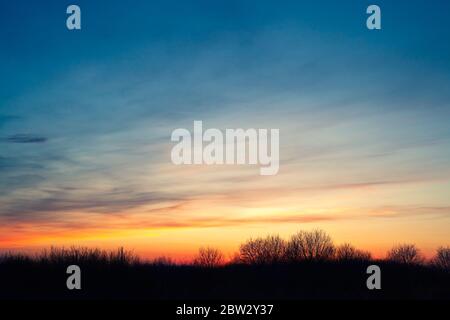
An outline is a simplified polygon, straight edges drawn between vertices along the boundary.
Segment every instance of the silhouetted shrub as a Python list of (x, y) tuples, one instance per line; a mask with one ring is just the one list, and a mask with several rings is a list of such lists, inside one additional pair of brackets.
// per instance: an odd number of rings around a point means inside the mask
[(371, 254), (370, 252), (357, 249), (350, 244), (346, 243), (342, 245), (341, 245), (336, 248), (335, 258), (339, 261), (366, 261), (371, 260)]
[(172, 266), (176, 265), (175, 261), (173, 261), (173, 259), (169, 257), (163, 256), (153, 259), (150, 263), (151, 265), (160, 266)]
[(109, 252), (109, 262), (112, 263), (123, 265), (128, 265), (139, 264), (140, 260), (138, 256), (132, 251), (128, 250), (125, 250), (122, 246), (115, 251), (113, 251)]
[(24, 264), (31, 263), (33, 259), (29, 256), (23, 254), (17, 253), (8, 252), (0, 255), (0, 263), (20, 264)]
[(313, 231), (300, 231), (292, 236), (290, 240), (287, 244), (286, 253), (286, 258), (290, 261), (315, 260), (332, 260), (335, 250), (332, 240), (323, 230), (315, 230)]
[(401, 244), (403, 245), (398, 245), (394, 247), (388, 252), (387, 256), (387, 260), (398, 263), (405, 264), (420, 264), (424, 262), (424, 259), (420, 253), (419, 249), (413, 244)]
[(273, 236), (268, 236), (265, 238), (250, 239), (245, 243), (240, 246), (239, 255), (240, 259), (243, 263), (250, 264), (270, 264), (282, 262), (285, 256), (286, 246), (285, 241), (278, 236)]
[(194, 265), (204, 267), (213, 268), (211, 267), (216, 267), (222, 265), (224, 261), (224, 257), (223, 254), (217, 249), (208, 247), (206, 248), (200, 248), (198, 254), (194, 259), (193, 261)]
[(432, 259), (432, 263), (436, 266), (443, 269), (448, 270), (450, 271), (450, 247), (441, 247), (437, 249), (437, 251), (436, 256)]
[(69, 248), (61, 248), (51, 247), (50, 250), (44, 250), (36, 259), (40, 262), (51, 264), (65, 264), (69, 263), (84, 264), (105, 264), (126, 265), (130, 265), (139, 263), (139, 258), (131, 251), (126, 250), (121, 247), (114, 251), (107, 251), (96, 248), (78, 247), (73, 246)]

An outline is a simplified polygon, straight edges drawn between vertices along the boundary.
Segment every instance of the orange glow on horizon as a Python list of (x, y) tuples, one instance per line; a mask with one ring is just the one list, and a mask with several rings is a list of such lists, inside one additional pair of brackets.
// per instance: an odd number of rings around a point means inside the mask
[[(387, 191), (387, 187), (350, 185), (326, 190), (278, 190), (270, 188), (259, 193), (252, 188), (247, 192), (226, 195), (211, 195), (180, 202), (172, 202), (144, 205), (118, 213), (60, 212), (57, 219), (50, 219), (39, 223), (19, 221), (0, 225), (0, 250), (22, 250), (34, 252), (52, 246), (85, 246), (112, 249), (122, 246), (131, 249), (144, 258), (168, 256), (181, 260), (190, 259), (200, 247), (209, 246), (219, 248), (228, 257), (239, 250), (239, 245), (250, 238), (263, 237), (269, 234), (278, 234), (286, 240), (298, 230), (323, 229), (332, 237), (336, 244), (349, 243), (358, 248), (371, 251), (375, 257), (382, 258), (393, 245), (404, 243), (415, 243), (427, 257), (431, 257), (439, 246), (449, 246), (449, 223), (448, 206), (427, 207), (406, 203), (388, 206), (383, 204), (392, 192), (398, 199), (402, 199), (396, 188)], [(402, 193), (412, 191), (422, 194), (419, 186), (409, 184), (408, 188), (402, 185)]]

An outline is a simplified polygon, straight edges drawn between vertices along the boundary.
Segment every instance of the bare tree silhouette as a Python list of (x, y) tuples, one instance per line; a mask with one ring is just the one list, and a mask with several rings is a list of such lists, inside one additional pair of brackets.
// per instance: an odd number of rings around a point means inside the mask
[(393, 262), (405, 264), (420, 264), (424, 262), (424, 259), (421, 254), (419, 249), (413, 244), (404, 244), (395, 246), (388, 252), (387, 257), (388, 260)]
[[(244, 297), (250, 299), (261, 297), (290, 299), (294, 297), (331, 298), (370, 298), (361, 278), (363, 269), (360, 263), (354, 263), (360, 259), (370, 259), (370, 253), (356, 249), (351, 244), (344, 244), (335, 248), (329, 236), (323, 231), (303, 232), (296, 234), (288, 244), (278, 236), (251, 239), (240, 246), (240, 250), (225, 264), (222, 252), (213, 248), (201, 248), (193, 261), (174, 263), (170, 258), (162, 257), (147, 261), (137, 260), (134, 254), (121, 248), (111, 251), (95, 248), (76, 247), (56, 248), (31, 255), (16, 253), (0, 253), (0, 299), (11, 299), (74, 298), (81, 297), (68, 291), (64, 285), (67, 265), (80, 264), (89, 284), (83, 291), (83, 298), (111, 298), (128, 299), (132, 297), (147, 299), (185, 299), (187, 295), (196, 298), (228, 298)], [(381, 296), (375, 298), (401, 298), (448, 299), (450, 286), (449, 267), (450, 247), (439, 248), (435, 257), (427, 263), (419, 264), (423, 259), (415, 245), (400, 245), (389, 251), (388, 260), (364, 261), (364, 265), (374, 262), (389, 270), (389, 286), (385, 286)], [(405, 272), (405, 262), (412, 272)], [(414, 280), (414, 286), (404, 285)], [(109, 285), (114, 278), (114, 286)]]
[(140, 260), (140, 259), (134, 252), (129, 250), (125, 250), (123, 247), (119, 247), (114, 253), (114, 251), (109, 253), (109, 259), (110, 263), (113, 262), (119, 264), (139, 264)]
[(61, 247), (63, 248), (52, 247), (48, 250), (44, 249), (42, 253), (36, 258), (40, 261), (55, 264), (60, 264), (65, 263), (68, 261), (74, 263), (82, 263), (96, 264), (94, 263), (102, 264), (129, 265), (138, 264), (140, 261), (139, 257), (132, 251), (126, 250), (122, 247), (120, 247), (115, 251), (108, 251), (97, 248), (80, 247), (76, 246), (72, 246), (68, 248)]
[(239, 255), (242, 262), (248, 264), (267, 264), (278, 263), (283, 261), (285, 255), (286, 247), (286, 242), (277, 235), (272, 235), (265, 238), (250, 239), (245, 243), (240, 246), (240, 251)]
[(172, 266), (176, 265), (175, 261), (170, 257), (164, 256), (159, 256), (161, 257), (154, 258), (151, 262), (152, 265), (159, 266)]
[(440, 247), (437, 249), (436, 256), (432, 259), (432, 263), (436, 266), (440, 268), (445, 269), (450, 271), (450, 247)]
[(335, 256), (338, 261), (349, 261), (353, 260), (366, 261), (371, 260), (371, 254), (370, 252), (357, 249), (350, 244), (348, 243), (344, 243), (346, 244), (341, 245), (336, 248), (336, 251)]
[(335, 250), (332, 240), (323, 230), (315, 230), (313, 231), (300, 231), (292, 236), (287, 245), (286, 252), (286, 256), (289, 261), (316, 260), (329, 260), (333, 258)]
[(194, 265), (198, 266), (211, 268), (216, 267), (222, 265), (224, 261), (224, 257), (222, 253), (218, 249), (207, 247), (205, 248), (200, 248), (198, 254), (194, 259), (193, 261)]

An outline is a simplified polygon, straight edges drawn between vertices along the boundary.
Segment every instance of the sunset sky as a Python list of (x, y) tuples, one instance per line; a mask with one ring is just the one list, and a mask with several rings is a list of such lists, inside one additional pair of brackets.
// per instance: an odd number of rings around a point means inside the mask
[[(282, 3), (273, 1), (17, 1), (1, 1), (0, 15), (0, 251), (17, 250), (29, 252), (49, 246), (87, 245), (108, 248), (124, 246), (147, 258), (165, 255), (187, 260), (200, 246), (215, 246), (230, 254), (247, 238), (279, 233), (285, 239), (298, 230), (323, 229), (338, 243), (348, 242), (381, 256), (396, 243), (414, 243), (429, 256), (440, 245), (450, 245), (450, 52), (449, 1), (375, 1), (382, 9), (382, 30), (369, 31), (366, 27), (368, 1), (287, 1)], [(202, 120), (205, 128), (280, 128), (280, 170), (276, 176), (260, 176), (258, 166), (175, 166), (170, 160), (172, 130), (179, 128), (193, 129), (193, 120)], [(82, 30), (70, 31), (65, 27), (67, 5), (78, 4), (82, 12)]]

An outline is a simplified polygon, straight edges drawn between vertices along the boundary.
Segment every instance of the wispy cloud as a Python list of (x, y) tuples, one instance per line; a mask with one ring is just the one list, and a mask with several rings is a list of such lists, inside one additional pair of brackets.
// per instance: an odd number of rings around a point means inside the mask
[(16, 135), (11, 135), (5, 138), (1, 139), (1, 141), (13, 143), (42, 143), (47, 142), (48, 138), (42, 136), (30, 134), (14, 134)]
[[(147, 18), (120, 22), (120, 32), (105, 38), (103, 26), (98, 25), (73, 43), (77, 53), (60, 45), (68, 33), (40, 27), (40, 36), (36, 38), (32, 23), (53, 20), (31, 15), (32, 11), (26, 9), (27, 19), (13, 19), (14, 15), (5, 15), (7, 23), (21, 30), (17, 33), (0, 30), (14, 44), (0, 52), (0, 69), (11, 75), (1, 83), (8, 95), (0, 94), (0, 221), (3, 226), (26, 226), (21, 232), (44, 225), (61, 229), (102, 227), (107, 228), (167, 228), (242, 226), (260, 223), (268, 225), (288, 223), (294, 224), (378, 218), (433, 215), (443, 219), (448, 214), (448, 182), (450, 174), (449, 80), (448, 45), (434, 39), (448, 39), (448, 28), (413, 28), (422, 38), (400, 36), (383, 31), (380, 38), (369, 37), (364, 28), (339, 24), (342, 28), (335, 29), (336, 20), (324, 19), (320, 4), (313, 10), (292, 2), (292, 11), (276, 5), (251, 6), (237, 13), (241, 5), (228, 7), (182, 5), (183, 11), (164, 5), (162, 10), (148, 10), (150, 5), (142, 0), (133, 14)], [(170, 161), (170, 132), (177, 127), (190, 128), (193, 120), (203, 120), (209, 128), (280, 128), (281, 158), (280, 174), (270, 179), (262, 179), (254, 168), (174, 167)], [(354, 22), (353, 11), (342, 9), (336, 18)], [(310, 30), (311, 14), (319, 14), (320, 22), (315, 30)], [(122, 6), (114, 3), (108, 12), (122, 12)], [(399, 18), (393, 31), (404, 28)], [(342, 212), (332, 209), (338, 207), (349, 208)], [(40, 59), (30, 59), (30, 51)], [(173, 16), (169, 22), (162, 13)], [(381, 209), (387, 202), (393, 207)]]

